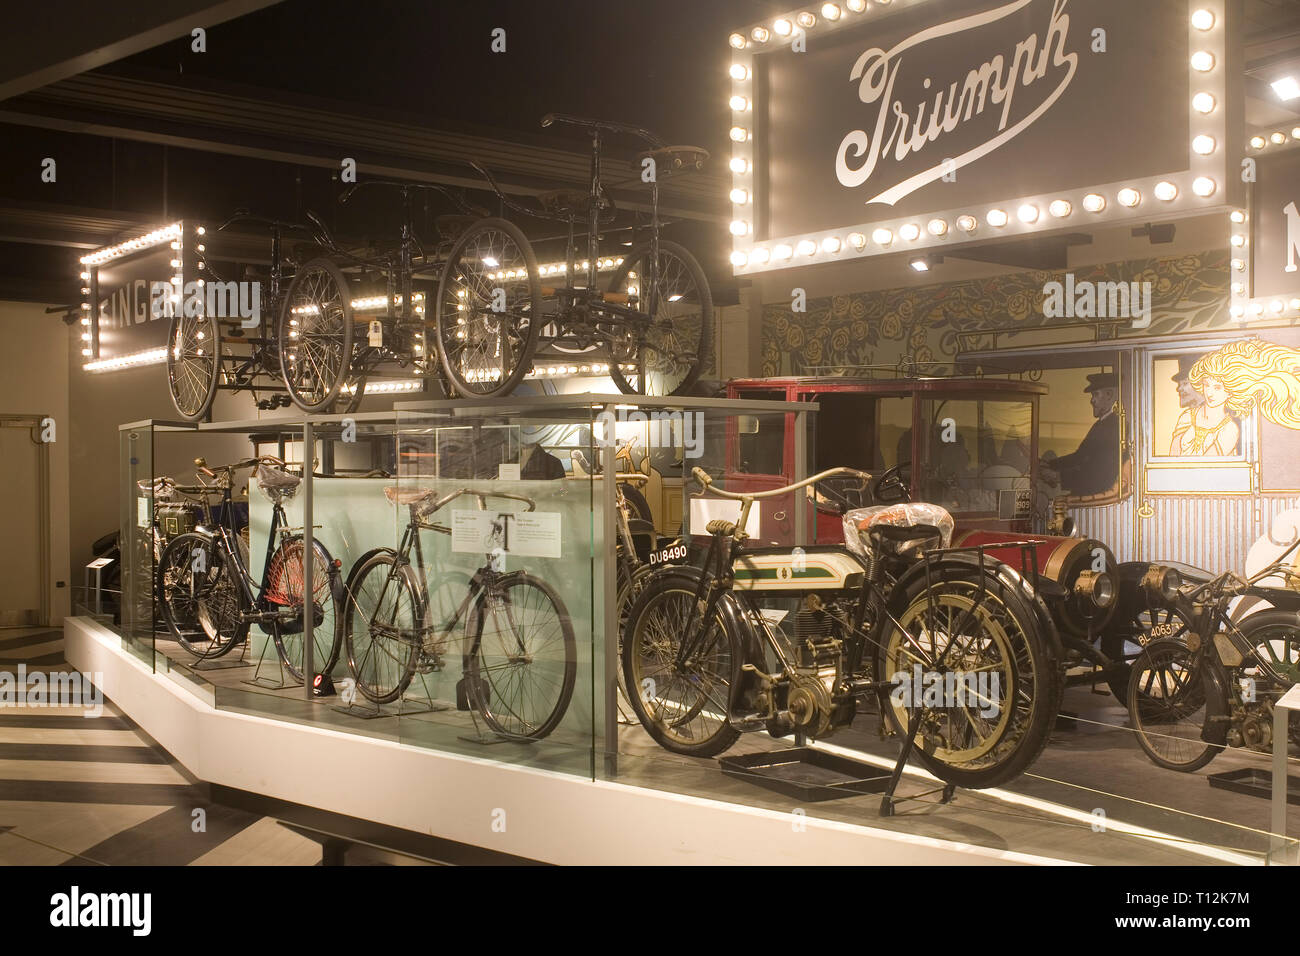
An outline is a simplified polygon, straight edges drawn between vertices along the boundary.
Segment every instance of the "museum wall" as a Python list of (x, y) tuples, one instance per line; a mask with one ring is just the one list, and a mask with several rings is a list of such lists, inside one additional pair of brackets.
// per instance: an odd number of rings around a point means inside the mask
[[(69, 463), (75, 441), (69, 415), (67, 367), (59, 360), (76, 336), (56, 315), (46, 315), (43, 304), (0, 302), (0, 339), (5, 342), (0, 378), (0, 414), (51, 416), (55, 421), (55, 440), (50, 449), (50, 592), (51, 623), (56, 625), (69, 610), (70, 587), (81, 583), (80, 577), (72, 574), (69, 553), (70, 490)], [(4, 564), (29, 561), (31, 557), (10, 546), (2, 549)], [(7, 495), (4, 507), (29, 507), (29, 503), (9, 501)]]

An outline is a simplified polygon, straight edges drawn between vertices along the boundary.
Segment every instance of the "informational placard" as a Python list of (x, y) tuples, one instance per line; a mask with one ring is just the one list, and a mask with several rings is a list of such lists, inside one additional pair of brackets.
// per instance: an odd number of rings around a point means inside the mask
[(147, 529), (152, 526), (151, 503), (151, 499), (146, 497), (141, 496), (137, 498), (137, 526), (141, 528)]
[[(706, 528), (709, 521), (719, 519), (736, 522), (739, 518), (741, 505), (740, 501), (712, 498), (691, 498), (690, 503), (690, 534), (695, 535), (708, 535)], [(760, 502), (755, 502), (751, 507), (744, 530), (752, 537), (758, 536), (760, 527)]]
[[(1241, 149), (1234, 48), (1228, 41), (1233, 14), (1221, 0), (915, 0), (906, 4), (817, 5), (739, 28), (731, 35), (733, 264), (739, 274), (1104, 223), (1144, 221), (1226, 206), (1242, 185), (1228, 180)], [(1135, 91), (1141, 92), (1141, 121), (1135, 115)]]
[(562, 557), (561, 518), (560, 513), (540, 512), (499, 512), (472, 510), (452, 510), (452, 551), (458, 553), (485, 554), (501, 553), (529, 557), (558, 558)]

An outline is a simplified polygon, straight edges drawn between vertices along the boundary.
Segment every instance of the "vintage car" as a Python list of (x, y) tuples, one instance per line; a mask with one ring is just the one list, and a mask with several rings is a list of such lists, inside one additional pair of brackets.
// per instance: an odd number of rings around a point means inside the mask
[[(979, 377), (787, 377), (732, 380), (727, 387), (728, 398), (818, 403), (819, 409), (803, 442), (795, 433), (793, 414), (739, 418), (730, 425), (723, 476), (729, 489), (741, 490), (779, 487), (803, 476), (795, 474), (797, 444), (806, 446), (808, 474), (844, 465), (877, 475), (896, 468), (914, 500), (943, 505), (957, 521), (952, 546), (964, 547), (1033, 540), (1035, 548), (990, 549), (992, 554), (1026, 574), (1039, 576), (1063, 643), (1072, 683), (1106, 683), (1121, 702), (1127, 700), (1128, 663), (1161, 625), (1163, 609), (1149, 598), (1151, 565), (1141, 562), (1118, 563), (1104, 541), (1076, 535), (1058, 487), (1049, 484), (1050, 469), (1040, 462), (1039, 405), (1048, 388), (1029, 379)], [(811, 545), (843, 542), (842, 511), (870, 504), (868, 488), (830, 483), (819, 485), (799, 517), (793, 499), (776, 499), (759, 515), (758, 539), (793, 545), (797, 533)], [(1029, 553), (1037, 567), (1024, 567)]]

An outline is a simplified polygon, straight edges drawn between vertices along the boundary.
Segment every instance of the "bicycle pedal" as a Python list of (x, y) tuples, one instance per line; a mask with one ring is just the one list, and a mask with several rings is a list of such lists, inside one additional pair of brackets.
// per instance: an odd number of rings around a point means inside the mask
[(441, 670), (442, 664), (440, 659), (434, 656), (433, 657), (421, 651), (415, 669), (418, 674), (426, 674)]

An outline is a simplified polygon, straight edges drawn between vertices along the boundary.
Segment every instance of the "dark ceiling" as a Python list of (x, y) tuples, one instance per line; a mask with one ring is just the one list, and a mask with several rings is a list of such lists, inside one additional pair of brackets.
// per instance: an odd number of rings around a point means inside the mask
[[(716, 157), (711, 169), (665, 189), (663, 202), (681, 239), (700, 251), (714, 282), (732, 288), (725, 252), (728, 31), (787, 10), (784, 0), (394, 0), (364, 3), (351, 0), (155, 0), (146, 8), (106, 8), (83, 0), (46, 0), (8, 12), (10, 31), (0, 42), (0, 90), (18, 94), (0, 102), (0, 297), (64, 303), (75, 298), (76, 257), (141, 225), (184, 216), (215, 223), (240, 206), (292, 219), (311, 207), (347, 238), (361, 243), (393, 234), (393, 209), (376, 200), (342, 210), (337, 204), (339, 159), (352, 155), (366, 174), (469, 187), (466, 159), (477, 158), (498, 173), (509, 191), (520, 196), (583, 182), (587, 161), (582, 140), (537, 125), (549, 110), (598, 116), (646, 126), (671, 142), (702, 145)], [(1300, 0), (1245, 0), (1247, 125), (1300, 122), (1300, 100), (1282, 104), (1268, 86), (1279, 74), (1300, 74)], [(630, 178), (635, 142), (613, 146), (611, 173)], [(208, 25), (205, 53), (191, 50), (190, 25)], [(642, 214), (644, 199), (627, 193), (623, 225)], [(57, 182), (40, 181), (44, 158), (57, 159)], [(506, 52), (491, 51), (492, 30), (505, 29)], [(416, 228), (447, 208), (428, 208)]]

